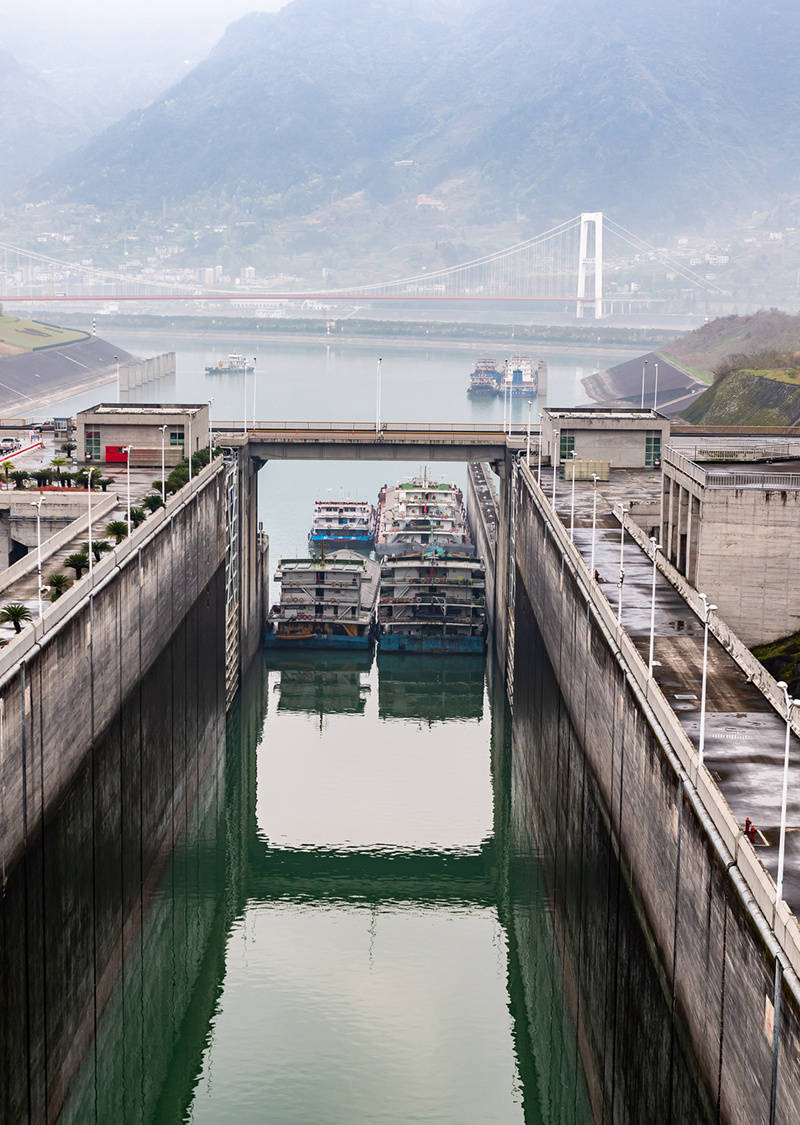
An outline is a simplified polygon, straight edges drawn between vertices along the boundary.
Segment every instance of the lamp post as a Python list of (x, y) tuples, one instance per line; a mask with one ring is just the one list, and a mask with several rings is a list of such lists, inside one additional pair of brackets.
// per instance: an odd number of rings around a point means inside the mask
[(654, 664), (654, 636), (655, 614), (656, 575), (657, 569), (656, 564), (657, 552), (662, 549), (655, 536), (651, 536), (650, 539), (653, 551), (653, 560), (651, 602), (650, 629), (648, 676), (652, 677)]
[(788, 685), (783, 680), (776, 685), (783, 690), (786, 710), (785, 718), (786, 722), (783, 776), (782, 785), (781, 812), (778, 865), (776, 885), (776, 903), (781, 901), (783, 885), (785, 850), (785, 844), (789, 763), (789, 755), (791, 732), (791, 717), (792, 709), (800, 703), (800, 701), (791, 698), (788, 691)]
[(162, 499), (166, 506), (166, 485), (165, 462), (165, 437), (168, 426), (166, 423), (158, 427), (161, 432), (161, 467)]
[(656, 360), (655, 365), (654, 399), (653, 406), (653, 411), (655, 412), (657, 408), (657, 400), (658, 378), (658, 363)]
[(508, 402), (507, 389), (507, 383), (504, 374), (503, 381), (503, 433), (507, 434), (507, 419), (508, 413), (507, 406)]
[(553, 472), (552, 489), (552, 498), (551, 505), (555, 515), (556, 509), (555, 505), (556, 489), (556, 450), (557, 440), (560, 434), (560, 430), (552, 430), (552, 436), (553, 440), (552, 444), (551, 463)]
[(253, 357), (253, 388), (252, 411), (252, 423), (255, 428), (256, 408), (256, 392), (257, 386), (256, 381), (257, 357)]
[(540, 420), (538, 443), (538, 456), (537, 479), (537, 484), (541, 487), (541, 471), (542, 449), (542, 432), (541, 417)]
[(88, 497), (88, 542), (89, 574), (92, 575), (93, 571), (93, 551), (92, 528), (92, 474), (97, 471), (95, 467), (90, 467), (87, 471)]
[(121, 401), (120, 372), (120, 368), (119, 357), (115, 354), (114, 359), (116, 366), (116, 399), (118, 403)]
[(533, 402), (533, 400), (528, 399), (527, 439), (526, 454), (526, 461), (528, 469), (530, 468), (530, 456), (531, 434), (531, 417)]
[(41, 494), (36, 502), (32, 502), (32, 506), (36, 509), (37, 531), (37, 565), (38, 587), (38, 613), (40, 620), (43, 615), (42, 590), (42, 570), (41, 547), (41, 530), (40, 521), (41, 509), (44, 498)]
[(624, 538), (625, 532), (624, 521), (625, 515), (629, 509), (622, 505), (619, 505), (621, 534), (620, 543), (620, 560), (619, 564), (618, 597), (617, 622), (621, 624), (622, 602), (622, 596), (624, 580)]
[(131, 493), (130, 470), (130, 465), (132, 446), (129, 445), (125, 447), (126, 457), (127, 487), (127, 515), (128, 535), (130, 536), (132, 530), (131, 509)]
[(191, 482), (192, 478), (192, 462), (193, 458), (192, 437), (192, 423), (191, 414), (187, 414), (188, 430), (188, 444), (189, 448), (188, 463), (188, 481)]
[(575, 505), (575, 462), (576, 454), (574, 448), (571, 452), (572, 479), (571, 500), (570, 531), (570, 538), (574, 543), (574, 527)]
[(597, 483), (599, 479), (598, 474), (592, 473), (593, 485), (593, 504), (592, 527), (591, 550), (590, 572), (593, 580), (595, 573), (595, 551), (596, 529), (597, 499)]
[(700, 593), (700, 597), (703, 603), (704, 637), (701, 695), (700, 732), (699, 737), (699, 762), (702, 766), (704, 755), (706, 699), (707, 681), (707, 660), (709, 623), (710, 613), (717, 609), (716, 605), (710, 604), (705, 593)]
[(376, 420), (375, 429), (376, 435), (380, 435), (381, 421), (381, 406), (382, 384), (382, 357), (379, 357), (377, 362), (376, 379)]
[(648, 362), (647, 360), (644, 360), (642, 371), (641, 398), (641, 409), (644, 410), (645, 388), (645, 384), (646, 370)]
[(209, 465), (213, 458), (213, 435), (212, 416), (213, 396), (208, 400), (209, 414)]

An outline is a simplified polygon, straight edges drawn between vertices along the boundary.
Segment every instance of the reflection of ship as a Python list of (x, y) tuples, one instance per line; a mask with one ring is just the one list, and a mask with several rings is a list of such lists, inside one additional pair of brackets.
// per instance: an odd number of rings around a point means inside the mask
[(435, 546), (463, 554), (474, 555), (475, 551), (468, 528), (461, 490), (453, 483), (430, 481), (424, 476), (389, 487), (384, 485), (379, 494), (379, 509), (376, 551), (377, 555), (399, 555)]
[(374, 543), (376, 519), (376, 509), (366, 501), (342, 500), (319, 500), (315, 502), (311, 529), (308, 536), (310, 547), (371, 547)]
[(500, 373), (497, 369), (496, 362), (492, 359), (484, 358), (477, 361), (472, 375), (467, 393), (471, 396), (491, 396), (497, 394), (500, 378)]
[(444, 661), (435, 656), (403, 656), (380, 651), (378, 657), (378, 670), (379, 714), (381, 718), (401, 718), (430, 722), (435, 721), (480, 719), (483, 715), (485, 658), (481, 655), (466, 656), (456, 661)]
[(372, 653), (368, 651), (331, 651), (324, 654), (273, 648), (267, 655), (267, 668), (281, 672), (277, 686), (279, 711), (297, 712), (323, 715), (332, 714), (363, 714), (370, 687), (367, 679), (372, 663)]
[(232, 353), (226, 359), (220, 360), (215, 366), (206, 366), (205, 370), (206, 374), (249, 374), (254, 372), (254, 366), (248, 364), (245, 356), (237, 353)]
[(482, 653), (485, 645), (485, 572), (479, 560), (433, 548), (423, 553), (384, 559), (381, 566), (381, 584), (379, 608), (379, 649), (383, 651), (438, 654), (453, 653)]
[(543, 358), (539, 360), (535, 369), (529, 356), (518, 355), (510, 358), (505, 361), (503, 373), (498, 388), (500, 394), (507, 393), (512, 397), (530, 397), (546, 393), (547, 387), (547, 365)]
[(368, 648), (372, 642), (378, 590), (379, 566), (374, 560), (367, 559), (353, 551), (341, 550), (319, 558), (281, 559), (275, 578), (281, 585), (281, 602), (270, 612), (264, 642), (267, 646), (343, 648)]

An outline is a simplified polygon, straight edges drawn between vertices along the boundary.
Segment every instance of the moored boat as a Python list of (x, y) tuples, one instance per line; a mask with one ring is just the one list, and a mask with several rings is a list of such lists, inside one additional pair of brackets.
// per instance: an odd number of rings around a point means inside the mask
[(468, 395), (476, 397), (485, 396), (492, 396), (497, 394), (501, 376), (493, 359), (484, 358), (478, 360), (470, 378), (470, 384), (467, 391)]
[(304, 648), (369, 648), (373, 639), (379, 583), (379, 564), (350, 550), (340, 550), (315, 558), (282, 559), (274, 578), (281, 583), (281, 601), (269, 614), (263, 643), (268, 647)]
[(379, 622), (378, 646), (381, 652), (405, 652), (434, 654), (481, 653), (485, 646), (485, 573), (482, 563), (475, 558), (434, 548), (430, 550), (383, 560), (381, 566), (381, 588), (378, 614)]
[(375, 508), (366, 501), (343, 500), (319, 500), (315, 502), (311, 528), (308, 537), (309, 544), (312, 549), (327, 547), (371, 548), (374, 543), (377, 515)]
[(455, 483), (431, 481), (425, 475), (391, 486), (384, 485), (379, 494), (378, 521), (375, 548), (377, 555), (399, 555), (436, 547), (471, 555), (475, 553), (468, 527), (462, 493)]

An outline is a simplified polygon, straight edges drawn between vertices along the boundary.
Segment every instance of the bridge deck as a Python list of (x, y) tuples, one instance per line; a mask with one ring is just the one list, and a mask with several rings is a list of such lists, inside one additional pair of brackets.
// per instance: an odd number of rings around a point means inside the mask
[[(480, 423), (443, 423), (386, 422), (378, 426), (373, 422), (256, 421), (243, 431), (242, 422), (215, 422), (214, 429), (220, 442), (236, 447), (248, 446), (250, 454), (263, 460), (280, 459), (332, 459), (462, 461), (490, 461), (505, 457), (506, 453), (523, 449), (527, 439), (527, 429), (518, 425), (505, 432), (503, 426)], [(534, 449), (539, 436), (532, 433), (532, 442)]]

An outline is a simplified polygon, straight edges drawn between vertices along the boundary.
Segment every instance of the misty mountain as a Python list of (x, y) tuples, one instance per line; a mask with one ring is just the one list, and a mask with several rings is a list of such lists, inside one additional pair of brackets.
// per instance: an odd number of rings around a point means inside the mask
[(92, 131), (78, 115), (66, 105), (48, 80), (33, 69), (22, 64), (10, 53), (0, 49), (0, 191), (0, 198), (52, 163), (55, 158), (88, 138)]
[(605, 209), (623, 222), (664, 229), (734, 215), (797, 193), (800, 150), (800, 7), (792, 0), (773, 0), (757, 11), (749, 0), (694, 0), (679, 7), (661, 0), (619, 6), (617, 0), (540, 0), (527, 4), (504, 0), (438, 8), (409, 0), (297, 0), (278, 12), (250, 14), (231, 25), (211, 55), (147, 109), (133, 113), (54, 166), (33, 186), (37, 195), (144, 210), (203, 202), (223, 218), (234, 207), (259, 217), (312, 216), (318, 227), (335, 223), (335, 201), (358, 199), (363, 222), (418, 206), (419, 197), (444, 214), (453, 230), (515, 222), (528, 233), (582, 210)]

